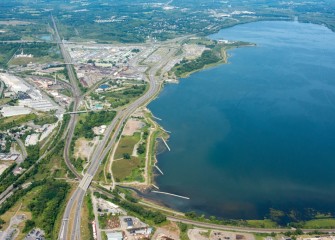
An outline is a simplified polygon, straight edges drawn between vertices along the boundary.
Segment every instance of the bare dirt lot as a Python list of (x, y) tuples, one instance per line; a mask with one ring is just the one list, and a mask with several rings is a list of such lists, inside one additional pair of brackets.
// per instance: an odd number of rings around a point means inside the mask
[(157, 228), (157, 229), (152, 239), (157, 240), (170, 239), (179, 240), (179, 229), (175, 222), (170, 222), (170, 223), (164, 226)]
[(128, 136), (133, 136), (135, 132), (137, 132), (145, 125), (141, 120), (130, 118), (127, 122), (124, 128), (123, 135)]
[(255, 240), (254, 236), (253, 234), (245, 233), (230, 232), (226, 231), (209, 230), (194, 228), (196, 229), (190, 229), (188, 232), (188, 236), (190, 240)]
[(94, 144), (95, 140), (91, 141), (89, 141), (83, 138), (79, 138), (76, 142), (75, 144), (74, 157), (77, 158), (85, 159), (89, 159), (91, 153), (93, 149), (91, 148), (94, 148)]

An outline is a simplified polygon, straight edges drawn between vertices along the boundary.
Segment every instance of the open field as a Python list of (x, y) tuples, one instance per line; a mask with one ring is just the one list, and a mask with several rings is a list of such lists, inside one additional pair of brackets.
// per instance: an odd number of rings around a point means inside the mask
[(74, 153), (74, 157), (77, 159), (78, 158), (85, 159), (89, 159), (91, 151), (92, 151), (93, 143), (92, 141), (88, 141), (87, 139), (83, 138), (79, 138), (75, 143)]
[(249, 227), (264, 228), (275, 228), (279, 226), (276, 223), (269, 219), (264, 219), (266, 220), (247, 220), (247, 223)]
[(142, 178), (140, 171), (139, 173), (140, 163), (140, 159), (136, 157), (131, 157), (131, 159), (126, 159), (118, 160), (113, 162), (112, 169), (114, 176), (115, 180), (118, 182), (126, 180), (141, 181), (143, 180), (143, 176)]
[(134, 147), (138, 142), (140, 139), (140, 133), (136, 133), (132, 136), (121, 136), (121, 138), (116, 151), (115, 154), (114, 159), (119, 159), (124, 157), (124, 154), (127, 154), (132, 155)]
[(14, 127), (19, 126), (23, 123), (34, 120), (38, 117), (37, 116), (36, 114), (30, 114), (26, 115), (22, 115), (9, 117), (3, 118), (0, 119), (0, 129), (9, 129)]
[(330, 228), (334, 229), (335, 227), (335, 219), (333, 218), (326, 218), (324, 219), (318, 219), (306, 221), (304, 225), (304, 228), (322, 229), (322, 228), (326, 229)]

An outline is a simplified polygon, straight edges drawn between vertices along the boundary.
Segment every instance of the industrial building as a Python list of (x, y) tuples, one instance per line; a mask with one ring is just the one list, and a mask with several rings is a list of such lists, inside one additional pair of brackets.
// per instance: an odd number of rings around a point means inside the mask
[(29, 108), (22, 106), (5, 106), (0, 109), (1, 116), (2, 115), (4, 117), (10, 117), (15, 116), (28, 114), (32, 112), (33, 111)]
[(110, 240), (123, 240), (123, 233), (121, 232), (107, 232), (106, 235), (107, 235), (107, 239)]

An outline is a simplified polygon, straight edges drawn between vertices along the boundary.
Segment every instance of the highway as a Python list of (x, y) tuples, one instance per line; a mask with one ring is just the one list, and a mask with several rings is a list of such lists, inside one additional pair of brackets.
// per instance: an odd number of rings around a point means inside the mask
[(124, 109), (118, 112), (107, 129), (102, 140), (99, 143), (92, 155), (90, 166), (88, 168), (86, 173), (82, 178), (78, 187), (73, 194), (65, 209), (61, 229), (59, 235), (59, 239), (63, 240), (70, 236), (70, 239), (81, 239), (80, 232), (81, 215), (80, 217), (81, 208), (85, 194), (90, 185), (92, 180), (98, 169), (101, 163), (115, 144), (124, 124), (128, 117), (139, 107), (147, 103), (160, 91), (160, 84), (156, 79), (155, 75), (158, 70), (167, 63), (174, 53), (174, 51), (170, 51), (170, 53), (166, 56), (164, 60), (158, 63), (149, 70), (149, 88), (147, 92)]
[[(130, 115), (139, 107), (144, 105), (150, 101), (160, 90), (160, 84), (156, 79), (156, 74), (162, 66), (164, 66), (177, 50), (172, 50), (162, 61), (157, 63), (150, 68), (148, 76), (149, 80), (149, 89), (145, 94), (122, 110), (118, 112), (107, 129), (102, 140), (100, 141), (92, 155), (90, 164), (84, 176), (81, 176), (72, 165), (69, 160), (69, 150), (77, 118), (77, 114), (71, 114), (71, 118), (68, 130), (64, 152), (65, 161), (70, 170), (80, 179), (80, 183), (70, 198), (65, 209), (59, 234), (58, 239), (61, 240), (69, 239), (74, 240), (81, 239), (81, 231), (80, 227), (81, 223), (81, 212), (82, 206), (86, 192), (90, 185), (94, 176), (103, 160), (114, 146), (125, 122)], [(200, 222), (172, 216), (168, 216), (168, 220), (178, 222), (182, 222), (212, 229), (226, 230), (248, 232), (261, 232), (266, 233), (287, 231), (291, 229), (263, 229), (243, 227), (236, 227)], [(69, 72), (70, 81), (74, 91), (74, 106), (72, 111), (76, 113), (79, 102), (82, 98), (78, 87), (77, 82), (72, 66), (67, 65), (67, 69)], [(71, 59), (59, 37), (57, 27), (53, 18), (52, 18), (60, 47), (66, 63), (72, 63)], [(314, 230), (305, 230), (309, 232)], [(325, 232), (330, 230), (321, 230)], [(111, 197), (113, 195), (107, 194)]]
[(15, 139), (19, 146), (21, 150), (22, 154), (22, 158), (23, 160), (27, 158), (28, 155), (24, 144), (19, 138), (15, 137)]
[[(65, 140), (64, 155), (65, 162), (67, 166), (78, 178), (82, 176), (78, 175), (80, 174), (76, 174), (76, 170), (70, 162), (69, 153), (70, 146), (74, 131), (77, 120), (77, 115), (73, 114), (70, 119), (67, 131), (67, 135)], [(73, 111), (77, 111), (77, 109), (82, 97), (80, 96), (81, 92), (79, 88), (77, 79), (72, 66), (70, 65), (66, 65), (66, 67), (71, 85), (74, 100), (73, 101)], [(55, 33), (55, 39), (59, 44), (60, 50), (65, 62), (72, 62), (71, 58), (64, 45), (60, 38), (57, 26), (55, 20), (53, 16), (51, 16)]]

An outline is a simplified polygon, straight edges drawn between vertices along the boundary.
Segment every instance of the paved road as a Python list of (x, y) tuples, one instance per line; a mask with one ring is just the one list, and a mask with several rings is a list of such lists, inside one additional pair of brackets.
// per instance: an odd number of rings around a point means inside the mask
[(18, 138), (15, 138), (15, 139), (20, 147), (22, 154), (22, 158), (23, 160), (28, 156), (25, 146), (22, 141)]
[[(80, 209), (85, 192), (81, 188), (77, 188), (73, 194), (68, 202), (64, 213), (61, 227), (58, 238), (61, 239), (67, 239), (68, 229), (72, 209), (77, 206), (76, 212)], [(71, 171), (71, 172), (75, 174), (78, 179), (81, 179), (81, 175), (76, 171), (75, 167), (71, 164), (70, 159), (69, 152), (78, 116), (74, 113), (70, 118), (69, 124), (67, 129), (67, 133), (65, 141), (64, 154), (64, 159), (67, 166)], [(72, 88), (73, 98), (74, 98), (73, 105), (73, 111), (77, 111), (79, 103), (82, 99), (81, 92), (79, 88), (77, 79), (72, 66), (67, 64), (66, 67)], [(51, 16), (52, 21), (55, 32), (55, 39), (59, 44), (60, 49), (65, 62), (70, 63), (72, 62), (71, 58), (64, 45), (60, 38), (57, 26), (54, 18)]]
[[(94, 175), (98, 168), (99, 164), (94, 165), (94, 166), (83, 178), (76, 170), (73, 166), (70, 161), (69, 151), (75, 127), (77, 120), (77, 115), (71, 115), (71, 117), (67, 131), (68, 133), (66, 138), (66, 142), (64, 150), (64, 158), (67, 165), (70, 170), (75, 174), (78, 179), (82, 179), (79, 186), (73, 194), (70, 200), (67, 205), (64, 213), (63, 220), (61, 228), (58, 239), (66, 239), (68, 235), (68, 230), (70, 217), (73, 210), (76, 205), (75, 215), (75, 219), (73, 225), (73, 230), (71, 235), (71, 239), (80, 239), (80, 211), (85, 193), (92, 180)], [(67, 70), (69, 74), (70, 81), (73, 88), (74, 96), (74, 105), (73, 110), (76, 111), (79, 103), (82, 97), (80, 97), (80, 92), (79, 88), (77, 84), (77, 80), (74, 72), (72, 66), (67, 65)], [(64, 58), (65, 62), (72, 62), (72, 61), (63, 44), (60, 39), (57, 27), (54, 18), (52, 17), (54, 27), (56, 36), (56, 41), (58, 41), (60, 46), (61, 52)], [(97, 156), (102, 150), (108, 140), (110, 135), (106, 136), (103, 140), (101, 145), (100, 143), (93, 155), (93, 162), (97, 162), (98, 156)], [(113, 122), (109, 128), (110, 134), (116, 125), (119, 118), (115, 118)]]
[[(81, 181), (78, 187), (72, 196), (70, 201), (66, 208), (63, 219), (63, 221), (59, 236), (59, 239), (66, 239), (70, 231), (71, 239), (81, 239), (80, 234), (80, 224), (81, 220), (80, 211), (84, 196), (90, 184), (102, 161), (114, 145), (122, 129), (123, 125), (129, 116), (139, 107), (145, 104), (159, 92), (161, 84), (156, 81), (155, 75), (158, 70), (167, 63), (167, 62), (174, 53), (172, 50), (170, 53), (166, 56), (164, 60), (152, 67), (149, 72), (149, 90), (145, 94), (129, 105), (128, 105), (126, 109), (119, 111), (107, 129), (101, 142), (99, 143), (92, 156), (91, 163)], [(74, 216), (73, 224), (69, 223), (70, 216)], [(76, 206), (75, 210), (73, 211), (74, 206)], [(68, 229), (71, 225), (72, 229)]]
[[(280, 233), (289, 231), (293, 231), (292, 230), (291, 228), (261, 228), (243, 227), (226, 225), (222, 225), (218, 224), (202, 222), (185, 218), (179, 217), (173, 214), (167, 214), (167, 219), (174, 222), (179, 222), (205, 228), (212, 229), (227, 231), (243, 232), (254, 233), (267, 233), (269, 234), (273, 232), (276, 233)], [(317, 231), (325, 233), (334, 233), (335, 229), (302, 229), (302, 231), (306, 233), (313, 232)], [(105, 190), (97, 188), (95, 188), (94, 191), (98, 192), (110, 198), (115, 198), (112, 194)], [(149, 207), (153, 207), (149, 204), (148, 205)]]
[[(294, 230), (290, 228), (259, 228), (245, 227), (231, 226), (208, 223), (191, 220), (172, 216), (168, 216), (167, 219), (171, 221), (184, 223), (189, 224), (196, 226), (214, 229), (229, 231), (247, 232), (250, 233), (267, 233), (269, 234), (273, 232), (276, 233), (280, 233)], [(335, 232), (335, 229), (302, 229), (303, 232), (307, 233), (317, 231), (325, 233)]]

